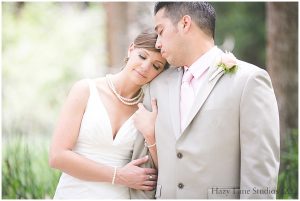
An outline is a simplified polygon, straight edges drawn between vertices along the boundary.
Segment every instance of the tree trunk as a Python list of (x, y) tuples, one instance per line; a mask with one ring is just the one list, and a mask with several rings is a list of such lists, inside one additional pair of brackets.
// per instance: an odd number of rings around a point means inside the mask
[(106, 25), (107, 25), (106, 29), (107, 59), (108, 57), (107, 65), (111, 68), (120, 68), (124, 64), (122, 62), (126, 56), (127, 43), (128, 39), (128, 21), (127, 17), (128, 3), (124, 2), (107, 2), (103, 4), (106, 11)]
[(298, 2), (292, 2), (287, 3), (279, 2), (268, 2), (267, 5), (267, 70), (269, 71), (273, 84), (279, 107), (280, 119), (281, 144), (284, 148), (284, 140), (286, 135), (288, 135), (293, 128), (298, 128)]
[(107, 2), (103, 4), (106, 12), (106, 19), (107, 25), (106, 29), (107, 51), (107, 57), (108, 59), (107, 64), (110, 69), (109, 71), (118, 71), (125, 65), (124, 60), (127, 55), (127, 51), (130, 44), (133, 40), (144, 28), (153, 26), (152, 11), (153, 7), (153, 3), (145, 2)]

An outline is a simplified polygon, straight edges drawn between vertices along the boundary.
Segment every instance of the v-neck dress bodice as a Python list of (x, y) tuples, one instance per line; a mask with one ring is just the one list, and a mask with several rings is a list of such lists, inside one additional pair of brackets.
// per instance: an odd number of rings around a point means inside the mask
[[(73, 150), (76, 153), (95, 162), (107, 165), (121, 167), (127, 164), (131, 159), (134, 142), (138, 133), (136, 128), (135, 128), (132, 120), (132, 116), (122, 125), (115, 137), (113, 140), (112, 128), (108, 114), (97, 89), (94, 81), (88, 80), (90, 90), (90, 94), (82, 120), (77, 142)], [(126, 199), (130, 198), (129, 190), (126, 186), (115, 185), (105, 182), (92, 182), (81, 180), (64, 173), (62, 174), (57, 187), (54, 199), (97, 199)]]

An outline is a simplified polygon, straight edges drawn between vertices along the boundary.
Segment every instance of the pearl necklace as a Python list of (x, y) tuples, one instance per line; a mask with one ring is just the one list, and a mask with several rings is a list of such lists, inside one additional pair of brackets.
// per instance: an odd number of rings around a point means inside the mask
[(117, 98), (124, 104), (127, 105), (135, 105), (139, 103), (142, 99), (144, 94), (143, 91), (143, 89), (141, 88), (138, 95), (132, 98), (126, 98), (122, 96), (118, 93), (117, 92), (113, 83), (111, 79), (111, 75), (109, 74), (107, 75), (106, 76), (106, 81), (109, 87)]

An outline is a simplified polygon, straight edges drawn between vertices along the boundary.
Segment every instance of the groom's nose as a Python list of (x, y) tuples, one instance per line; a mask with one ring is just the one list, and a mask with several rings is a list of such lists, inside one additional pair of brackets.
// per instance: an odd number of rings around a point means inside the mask
[(155, 46), (157, 49), (161, 49), (162, 45), (158, 36)]

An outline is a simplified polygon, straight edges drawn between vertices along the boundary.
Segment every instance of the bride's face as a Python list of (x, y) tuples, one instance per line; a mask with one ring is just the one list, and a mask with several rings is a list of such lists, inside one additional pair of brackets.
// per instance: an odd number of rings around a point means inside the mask
[(125, 68), (130, 74), (136, 84), (140, 85), (144, 85), (152, 80), (163, 71), (166, 61), (161, 55), (159, 52), (150, 51), (146, 49), (142, 48), (134, 48), (130, 50), (129, 51), (129, 59), (127, 63)]

